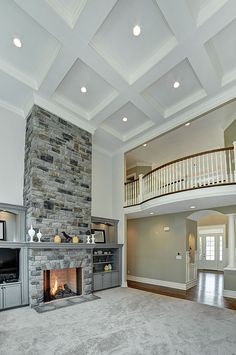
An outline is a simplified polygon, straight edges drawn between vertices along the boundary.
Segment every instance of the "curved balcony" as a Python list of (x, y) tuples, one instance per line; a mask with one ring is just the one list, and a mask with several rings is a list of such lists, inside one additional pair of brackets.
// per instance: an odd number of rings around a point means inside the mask
[(188, 156), (182, 158), (165, 164), (156, 168), (145, 175), (139, 175), (139, 178), (131, 182), (125, 183), (125, 207), (129, 207), (141, 204), (150, 200), (163, 196), (190, 190), (200, 189), (214, 186), (218, 186), (236, 184), (235, 160), (236, 152), (236, 142), (234, 142), (234, 147), (230, 147), (201, 152), (200, 153)]

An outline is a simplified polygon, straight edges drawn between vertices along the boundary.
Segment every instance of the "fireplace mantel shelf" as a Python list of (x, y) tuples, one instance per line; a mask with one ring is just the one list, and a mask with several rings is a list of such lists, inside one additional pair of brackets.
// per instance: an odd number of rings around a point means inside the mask
[(7, 248), (11, 247), (18, 248), (39, 249), (97, 249), (122, 247), (124, 245), (122, 244), (105, 244), (101, 243), (93, 244), (80, 243), (76, 244), (70, 243), (61, 243), (59, 244), (47, 242), (32, 242), (34, 243), (26, 242), (11, 242), (3, 241), (5, 242), (0, 242), (0, 248), (3, 247), (7, 247)]

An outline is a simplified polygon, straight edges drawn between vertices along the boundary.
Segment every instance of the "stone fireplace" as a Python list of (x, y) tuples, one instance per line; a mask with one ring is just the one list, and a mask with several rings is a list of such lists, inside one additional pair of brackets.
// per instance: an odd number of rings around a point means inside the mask
[[(25, 155), (24, 196), (24, 204), (27, 208), (26, 219), (27, 230), (32, 225), (36, 232), (40, 229), (43, 236), (42, 241), (47, 243), (36, 243), (29, 248), (29, 302), (31, 306), (36, 306), (51, 298), (62, 298), (76, 294), (88, 295), (92, 292), (92, 253), (86, 244), (77, 244), (66, 243), (63, 239), (63, 232), (71, 236), (78, 235), (81, 241), (85, 241), (86, 232), (90, 230), (91, 218), (91, 176), (92, 138), (90, 133), (35, 105), (27, 119), (26, 130)], [(53, 288), (50, 281), (54, 279), (55, 270), (57, 270), (60, 286), (54, 295), (49, 289), (49, 295), (45, 297), (45, 289)], [(74, 279), (73, 283), (67, 269), (75, 269), (77, 287)], [(56, 234), (62, 236), (62, 241), (60, 245), (52, 243)], [(62, 280), (67, 273), (69, 280)]]
[[(63, 245), (59, 247), (53, 245), (49, 250), (49, 246), (41, 246), (35, 243), (35, 248), (32, 246), (29, 250), (29, 287), (30, 305), (34, 307), (46, 302), (57, 299), (80, 295), (89, 295), (92, 291), (92, 250), (86, 248), (86, 245), (74, 247), (73, 244), (67, 247)], [(55, 283), (57, 275), (57, 290), (59, 285), (61, 286), (58, 293), (53, 295), (56, 286)], [(63, 296), (62, 287), (67, 289)], [(50, 290), (54, 287), (54, 291), (50, 293)], [(49, 296), (45, 294), (47, 290), (49, 292)], [(71, 291), (71, 293), (69, 292), (68, 287)]]
[(82, 293), (82, 267), (78, 268), (70, 268), (51, 270), (43, 270), (43, 280), (44, 298), (44, 302), (48, 302), (54, 300), (81, 295)]

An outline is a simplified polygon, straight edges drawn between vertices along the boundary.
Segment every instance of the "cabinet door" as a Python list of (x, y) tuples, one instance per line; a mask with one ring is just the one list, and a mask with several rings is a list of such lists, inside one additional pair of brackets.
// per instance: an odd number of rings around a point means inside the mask
[(94, 273), (93, 276), (93, 289), (94, 291), (99, 290), (101, 290), (103, 288), (102, 283), (102, 274), (98, 274)]
[(21, 289), (21, 284), (19, 283), (15, 284), (7, 285), (5, 285), (3, 287), (4, 308), (6, 308), (18, 306), (22, 304)]
[(106, 289), (104, 288), (108, 288), (112, 287), (112, 273), (110, 272), (106, 272), (108, 273), (104, 273), (103, 276), (103, 288)]
[(112, 274), (112, 287), (114, 286), (118, 286), (119, 284), (119, 272), (117, 271), (113, 271)]
[(4, 287), (0, 286), (0, 311), (3, 307), (3, 288)]

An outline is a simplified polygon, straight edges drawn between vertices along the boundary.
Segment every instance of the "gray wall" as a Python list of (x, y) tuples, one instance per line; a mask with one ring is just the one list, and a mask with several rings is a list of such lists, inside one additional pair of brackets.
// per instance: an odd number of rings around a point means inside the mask
[(189, 250), (190, 261), (191, 263), (195, 263), (195, 250), (197, 250), (197, 222), (195, 221), (190, 220), (186, 219), (186, 250)]
[[(134, 276), (162, 280), (181, 283), (186, 283), (186, 262), (185, 258), (186, 250), (186, 217), (190, 213), (181, 213), (175, 214), (128, 220), (127, 247), (127, 266), (128, 274)], [(176, 256), (178, 252), (183, 256), (182, 260), (176, 260)], [(167, 226), (171, 229), (167, 232), (164, 231), (164, 226)]]
[(29, 228), (32, 222), (33, 227), (41, 230), (42, 234), (50, 239), (58, 232), (66, 231), (69, 235), (84, 234), (90, 228), (91, 216), (91, 159), (92, 151), (91, 134), (72, 124), (67, 122), (37, 106), (34, 106), (30, 115), (27, 120), (26, 133), (25, 160), (24, 203), (27, 208), (27, 227)]
[(224, 288), (225, 290), (229, 290), (236, 291), (236, 273), (235, 271), (225, 270), (224, 271)]
[(225, 144), (226, 147), (231, 146), (232, 146), (234, 141), (236, 141), (236, 120), (234, 120), (226, 129), (224, 132), (224, 136)]

